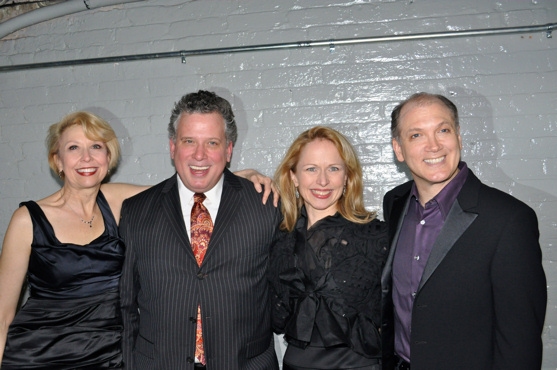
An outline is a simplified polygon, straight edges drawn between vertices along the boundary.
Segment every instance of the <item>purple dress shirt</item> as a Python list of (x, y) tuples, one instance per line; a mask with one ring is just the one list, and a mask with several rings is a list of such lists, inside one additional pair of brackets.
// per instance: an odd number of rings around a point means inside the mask
[(413, 304), (422, 275), (432, 248), (444, 224), (445, 220), (467, 177), (468, 169), (465, 162), (460, 162), (458, 167), (460, 171), (435, 197), (426, 203), (424, 208), (420, 203), (418, 191), (414, 183), (411, 192), (409, 206), (405, 215), (396, 245), (392, 271), (393, 281), (393, 299), (395, 318), (395, 351), (397, 355), (406, 361), (410, 362), (411, 325), (412, 311)]

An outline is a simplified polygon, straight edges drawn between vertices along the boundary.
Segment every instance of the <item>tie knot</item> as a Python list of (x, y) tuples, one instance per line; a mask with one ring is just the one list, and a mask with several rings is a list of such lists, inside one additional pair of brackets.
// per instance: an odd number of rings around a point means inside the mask
[(194, 202), (197, 203), (202, 203), (206, 198), (205, 194), (203, 193), (195, 193), (194, 196)]

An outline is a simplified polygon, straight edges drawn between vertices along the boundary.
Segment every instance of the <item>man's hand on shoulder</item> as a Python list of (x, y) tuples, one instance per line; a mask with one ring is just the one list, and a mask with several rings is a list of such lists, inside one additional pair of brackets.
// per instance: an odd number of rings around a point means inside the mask
[(265, 204), (271, 193), (273, 193), (273, 203), (276, 208), (278, 205), (279, 195), (278, 190), (270, 177), (264, 175), (255, 170), (251, 169), (245, 169), (234, 172), (235, 175), (242, 177), (252, 182), (254, 185), (255, 190), (259, 193), (263, 192), (262, 202)]

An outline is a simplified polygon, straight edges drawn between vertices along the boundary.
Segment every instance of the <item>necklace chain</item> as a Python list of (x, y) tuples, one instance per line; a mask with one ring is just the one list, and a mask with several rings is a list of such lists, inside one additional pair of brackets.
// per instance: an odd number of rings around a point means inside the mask
[(80, 218), (81, 222), (85, 224), (89, 225), (90, 228), (93, 228), (92, 223), (95, 217), (95, 215), (92, 216), (91, 220), (87, 221), (82, 218), (71, 206), (68, 201), (66, 203), (73, 213)]
[(80, 219), (83, 223), (88, 224), (91, 229), (92, 227), (92, 223), (95, 217), (95, 215), (92, 215), (94, 216), (90, 219), (92, 220), (87, 221), (83, 219), (80, 216)]

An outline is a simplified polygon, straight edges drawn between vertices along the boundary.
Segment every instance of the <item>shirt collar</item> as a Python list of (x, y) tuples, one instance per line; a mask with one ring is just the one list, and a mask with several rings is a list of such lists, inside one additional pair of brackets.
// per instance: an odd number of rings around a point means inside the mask
[[(221, 197), (223, 188), (224, 178), (224, 174), (223, 174), (213, 188), (205, 192), (206, 200), (202, 203), (205, 205), (215, 204), (219, 204)], [(182, 199), (188, 203), (188, 205), (193, 206), (193, 200), (194, 192), (186, 187), (178, 175), (178, 185), (180, 197)]]
[[(434, 202), (438, 204), (444, 219), (446, 218), (454, 202), (466, 180), (469, 171), (466, 162), (460, 161), (458, 165), (459, 172), (455, 176), (437, 195), (425, 204), (425, 208), (434, 205)], [(415, 182), (414, 183), (411, 192), (411, 196), (418, 202), (419, 194)]]

